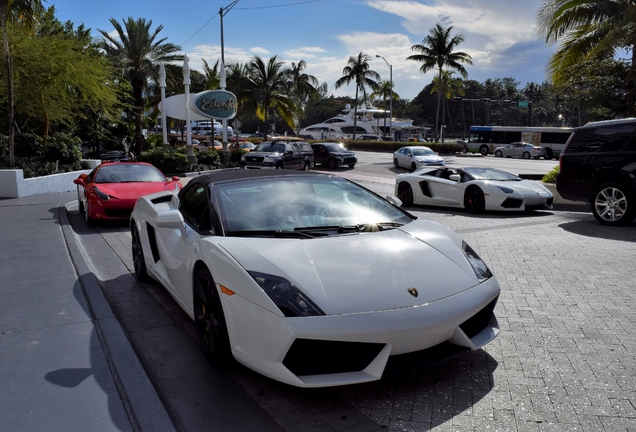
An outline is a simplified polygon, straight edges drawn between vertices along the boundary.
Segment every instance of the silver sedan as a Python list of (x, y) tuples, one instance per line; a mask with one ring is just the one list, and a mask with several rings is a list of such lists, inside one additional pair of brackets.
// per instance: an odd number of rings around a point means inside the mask
[(537, 159), (540, 157), (546, 158), (547, 156), (544, 149), (529, 143), (523, 142), (513, 142), (513, 143), (495, 148), (494, 153), (496, 157), (521, 157), (525, 159), (533, 158)]

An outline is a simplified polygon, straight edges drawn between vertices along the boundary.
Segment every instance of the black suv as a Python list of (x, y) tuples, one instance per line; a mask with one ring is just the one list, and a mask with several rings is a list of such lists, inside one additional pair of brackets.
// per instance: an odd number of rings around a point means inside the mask
[(341, 144), (333, 142), (326, 142), (322, 143), (315, 143), (311, 144), (313, 151), (315, 164), (320, 164), (329, 168), (333, 169), (341, 165), (347, 165), (351, 168), (353, 168), (357, 162), (357, 158), (354, 152), (350, 151)]
[(636, 216), (636, 118), (592, 122), (576, 129), (569, 139), (561, 153), (559, 173), (556, 178), (557, 190), (562, 197), (569, 200), (589, 202), (595, 218), (601, 223), (607, 225), (629, 225)]

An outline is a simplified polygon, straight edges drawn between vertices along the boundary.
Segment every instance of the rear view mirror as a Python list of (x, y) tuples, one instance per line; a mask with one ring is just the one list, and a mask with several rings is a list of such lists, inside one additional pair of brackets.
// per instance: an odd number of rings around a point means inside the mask
[(398, 207), (401, 207), (403, 203), (402, 202), (400, 199), (393, 195), (389, 195), (385, 196), (385, 198), (388, 202)]
[(453, 181), (458, 182), (461, 180), (461, 175), (459, 174), (451, 174), (449, 177), (449, 179)]
[(158, 227), (172, 229), (182, 229), (186, 226), (182, 214), (177, 210), (172, 210), (167, 212), (160, 214), (156, 217), (155, 222)]

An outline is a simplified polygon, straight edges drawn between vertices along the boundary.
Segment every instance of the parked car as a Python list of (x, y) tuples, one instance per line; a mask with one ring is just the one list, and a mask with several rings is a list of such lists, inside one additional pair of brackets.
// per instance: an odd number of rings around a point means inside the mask
[(364, 134), (366, 135), (361, 135), (356, 138), (358, 140), (378, 141), (383, 141), (382, 137), (378, 135), (374, 135)]
[(455, 233), (439, 223), (416, 217), (401, 209), (395, 196), (384, 199), (359, 185), (337, 176), (308, 172), (231, 169), (193, 178), (180, 192), (163, 192), (140, 198), (131, 217), (132, 251), (135, 275), (142, 280), (152, 278), (161, 283), (194, 322), (201, 350), (212, 364), (231, 364), (234, 360), (268, 377), (297, 387), (320, 387), (360, 383), (380, 379), (391, 356), (438, 348), (436, 354), (478, 349), (496, 338), (500, 330), (494, 310), (500, 291), (498, 281), (473, 249)]
[(151, 164), (140, 162), (104, 162), (98, 166), (89, 174), (81, 174), (74, 182), (77, 186), (79, 211), (85, 215), (86, 221), (90, 226), (97, 221), (128, 220), (137, 200), (140, 196), (161, 191), (177, 191), (181, 189), (181, 185), (177, 176), (167, 179), (162, 172)]
[(445, 166), (445, 160), (429, 148), (424, 146), (406, 146), (408, 147), (403, 147), (393, 153), (393, 160), (395, 168), (402, 167), (414, 170), (420, 167), (427, 166)]
[(533, 158), (536, 159), (542, 157), (547, 160), (547, 155), (544, 148), (525, 142), (513, 142), (513, 143), (497, 147), (493, 150), (496, 157), (521, 157), (525, 159)]
[(248, 169), (274, 168), (277, 169), (302, 169), (308, 171), (314, 166), (314, 159), (313, 150), (307, 142), (284, 139), (262, 142), (250, 152), (243, 155), (241, 161), (241, 165)]
[(334, 142), (326, 142), (322, 143), (311, 144), (314, 155), (314, 163), (326, 166), (331, 169), (333, 169), (341, 165), (346, 165), (350, 168), (353, 168), (357, 162), (357, 157), (354, 152), (348, 150), (343, 144)]
[(395, 192), (399, 199), (406, 205), (416, 204), (464, 208), (473, 213), (480, 213), (487, 210), (508, 211), (520, 211), (552, 208), (553, 194), (539, 182), (530, 180), (525, 180), (506, 172), (491, 168), (471, 167), (452, 169), (447, 168), (425, 167), (408, 174), (400, 174), (396, 176)]
[(219, 150), (223, 148), (223, 144), (219, 141), (217, 140), (212, 141), (214, 142), (204, 141), (199, 141), (195, 148), (198, 148), (198, 150), (203, 151), (211, 150), (212, 149)]
[(587, 202), (591, 203), (591, 210), (597, 220), (604, 225), (629, 225), (636, 216), (636, 118), (592, 122), (574, 130), (560, 155), (559, 172), (556, 178), (556, 189), (562, 197), (569, 200)]

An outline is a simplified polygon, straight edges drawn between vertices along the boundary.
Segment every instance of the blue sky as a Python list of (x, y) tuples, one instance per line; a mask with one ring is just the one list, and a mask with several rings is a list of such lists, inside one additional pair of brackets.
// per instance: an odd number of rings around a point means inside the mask
[[(412, 53), (410, 46), (421, 43), (435, 23), (453, 27), (453, 34), (462, 33), (466, 40), (458, 49), (472, 55), (474, 65), (466, 67), (470, 78), (481, 82), (488, 78), (512, 77), (524, 86), (528, 82), (542, 83), (546, 78), (545, 65), (555, 46), (546, 46), (536, 33), (535, 17), (542, 0), (427, 0), (413, 1), (391, 0), (240, 0), (223, 18), (225, 56), (226, 62), (235, 61), (244, 62), (257, 55), (267, 60), (275, 54), (288, 65), (305, 59), (307, 72), (329, 85), (330, 94), (353, 96), (356, 92), (353, 84), (336, 90), (334, 84), (340, 77), (349, 57), (363, 51), (372, 57), (372, 69), (379, 73), (383, 80), (389, 80), (389, 68), (379, 55), (392, 65), (394, 88), (401, 98), (412, 99), (432, 80), (434, 72), (419, 73), (420, 63), (404, 60)], [(212, 65), (221, 55), (221, 39), (219, 10), (231, 4), (233, 0), (49, 0), (46, 4), (55, 6), (57, 17), (62, 21), (71, 21), (91, 29), (94, 37), (100, 37), (98, 30), (115, 31), (109, 21), (112, 17), (120, 22), (127, 17), (151, 19), (154, 27), (164, 25), (160, 35), (170, 42), (181, 46), (184, 53), (189, 56), (191, 69), (202, 70), (202, 58)]]

